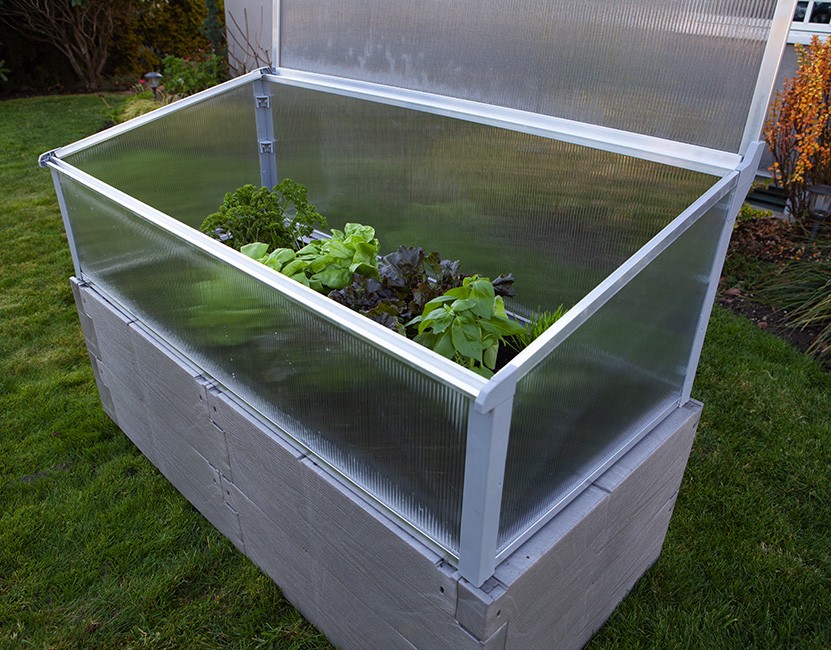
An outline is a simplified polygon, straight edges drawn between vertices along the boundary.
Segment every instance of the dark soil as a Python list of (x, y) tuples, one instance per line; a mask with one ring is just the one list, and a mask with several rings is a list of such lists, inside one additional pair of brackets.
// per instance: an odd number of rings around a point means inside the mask
[[(806, 352), (820, 330), (816, 328), (799, 328), (790, 326), (788, 311), (762, 300), (757, 295), (757, 290), (790, 260), (807, 259), (818, 255), (816, 247), (812, 246), (806, 232), (798, 226), (775, 217), (766, 217), (739, 222), (733, 233), (717, 297), (717, 302), (751, 321), (758, 327), (786, 341), (801, 352)], [(819, 237), (824, 244), (831, 242), (831, 237), (828, 232), (820, 232)], [(831, 373), (831, 358), (822, 359), (824, 369)]]

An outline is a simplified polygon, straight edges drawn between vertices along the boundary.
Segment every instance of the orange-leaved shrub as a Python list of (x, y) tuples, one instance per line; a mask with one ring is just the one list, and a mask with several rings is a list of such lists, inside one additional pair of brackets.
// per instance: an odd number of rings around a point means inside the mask
[(807, 188), (815, 184), (831, 184), (831, 38), (823, 43), (815, 35), (808, 47), (797, 45), (798, 69), (795, 77), (785, 80), (783, 89), (775, 94), (763, 132), (774, 161), (770, 168), (774, 181), (786, 191), (788, 211), (803, 222), (808, 218)]

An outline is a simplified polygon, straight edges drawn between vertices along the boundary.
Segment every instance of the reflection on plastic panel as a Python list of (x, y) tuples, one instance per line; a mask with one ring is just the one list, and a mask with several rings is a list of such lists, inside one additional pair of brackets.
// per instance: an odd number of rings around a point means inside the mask
[(589, 477), (648, 424), (680, 397), (694, 337), (730, 195), (715, 205), (522, 380), (517, 385), (506, 470), (500, 526), (500, 548), (505, 548)]
[(281, 0), (281, 65), (289, 68), (375, 82), (510, 107), (735, 152), (739, 146), (777, 0), (699, 0), (645, 3), (641, 0), (596, 0), (592, 2), (537, 0), (522, 3), (487, 0), (425, 0), (415, 4), (406, 0), (363, 0), (358, 8), (331, 0)]
[(253, 86), (248, 84), (209, 98), (64, 158), (74, 166), (185, 223), (198, 228), (205, 216), (216, 211), (221, 204), (225, 193), (247, 183), (260, 186), (260, 171), (255, 117)]
[(274, 84), (275, 132), (278, 142), (277, 175), (303, 181), (309, 188), (309, 198), (336, 228), (351, 221), (375, 226), (384, 254), (402, 245), (418, 245), (445, 258), (462, 260), (462, 271), (495, 277), (502, 273), (515, 273), (517, 298), (509, 308), (518, 313), (572, 306), (713, 184), (712, 176), (502, 129), (346, 97)]
[(117, 300), (208, 373), (343, 474), (440, 545), (457, 554), (469, 399), (394, 359), (235, 268), (147, 222), (125, 208), (64, 176), (62, 184), (84, 276)]

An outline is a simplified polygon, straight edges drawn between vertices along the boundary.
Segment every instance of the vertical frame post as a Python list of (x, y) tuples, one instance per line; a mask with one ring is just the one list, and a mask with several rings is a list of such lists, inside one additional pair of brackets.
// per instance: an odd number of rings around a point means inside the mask
[(262, 186), (272, 188), (278, 183), (276, 161), (276, 143), (274, 133), (271, 92), (270, 83), (262, 77), (254, 81), (253, 88), (256, 114), (257, 142), (260, 160), (261, 180)]
[(681, 395), (681, 404), (689, 400), (707, 329), (723, 265), (736, 217), (752, 185), (765, 146), (762, 141), (753, 142), (738, 169), (739, 176), (730, 201), (716, 251), (705, 297), (694, 338)]
[(281, 45), (280, 41), (281, 27), (281, 0), (272, 0), (272, 49), (271, 64), (273, 68), (280, 68), (280, 59)]
[(514, 369), (505, 374), (501, 380), (485, 387), (471, 406), (468, 425), (459, 555), (459, 571), (462, 577), (478, 588), (495, 572), (502, 496), (514, 395), (516, 386), (517, 375)]
[[(74, 269), (75, 276), (79, 281), (83, 280), (80, 261), (72, 228), (62, 188), (60, 176), (54, 166), (51, 171), (53, 181), (65, 230), (67, 237)], [(51, 155), (48, 154), (41, 157), (39, 162), (41, 166), (45, 166)]]
[(778, 0), (771, 23), (771, 29), (760, 66), (756, 84), (739, 150), (740, 154), (747, 155), (753, 142), (759, 138), (773, 91), (780, 62), (784, 52), (796, 5), (796, 0)]

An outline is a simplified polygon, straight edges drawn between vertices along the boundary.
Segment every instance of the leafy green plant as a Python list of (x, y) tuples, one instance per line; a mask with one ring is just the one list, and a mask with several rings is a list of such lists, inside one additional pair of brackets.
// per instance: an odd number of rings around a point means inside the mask
[(765, 218), (773, 216), (771, 211), (754, 207), (746, 202), (742, 204), (736, 220), (736, 225), (742, 222), (751, 221), (762, 218)]
[(269, 252), (277, 248), (300, 249), (304, 238), (312, 234), (316, 223), (325, 229), (327, 221), (308, 201), (306, 187), (287, 178), (271, 190), (265, 187), (259, 189), (249, 184), (225, 195), (224, 202), (217, 213), (208, 216), (201, 225), (202, 232), (238, 250), (247, 244), (257, 242), (266, 244)]
[(185, 95), (189, 95), (217, 85), (227, 78), (227, 74), (224, 60), (214, 52), (200, 52), (191, 57), (182, 58), (170, 55), (162, 60), (165, 90), (169, 93)]
[[(399, 246), (399, 250), (383, 257), (378, 264), (379, 278), (369, 277), (354, 274), (350, 284), (329, 294), (330, 298), (400, 333), (405, 335), (405, 323), (422, 314), (425, 306), (429, 301), (442, 295), (450, 289), (462, 286), (464, 277), (461, 273), (459, 261), (442, 260), (436, 252), (428, 254), (420, 247)], [(513, 274), (498, 277), (493, 283), (496, 294), (508, 297), (513, 297)]]
[(491, 377), (495, 368), (500, 343), (505, 342), (505, 337), (518, 335), (524, 330), (523, 326), (508, 318), (502, 297), (495, 294), (494, 286), (489, 279), (475, 275), (464, 278), (462, 286), (449, 290), (443, 295), (428, 302), (422, 314), (409, 322), (407, 326), (418, 326), (415, 341), (462, 365), (487, 378)]
[(323, 293), (336, 289), (341, 289), (348, 284), (354, 274), (378, 278), (378, 266), (377, 257), (379, 246), (373, 227), (350, 223), (345, 225), (344, 232), (333, 228), (331, 239), (313, 241), (298, 251), (287, 248), (274, 249), (270, 254), (266, 243), (256, 242), (242, 247), (241, 252), (315, 290)]
[(521, 332), (507, 339), (507, 344), (515, 350), (520, 351), (527, 347), (550, 327), (560, 319), (566, 312), (562, 304), (553, 312), (546, 310), (535, 314), (526, 328)]

